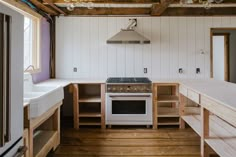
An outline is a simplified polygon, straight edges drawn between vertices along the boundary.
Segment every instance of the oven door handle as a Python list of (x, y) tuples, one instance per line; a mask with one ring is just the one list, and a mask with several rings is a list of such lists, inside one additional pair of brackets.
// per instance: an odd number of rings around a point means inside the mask
[(113, 98), (118, 97), (151, 97), (151, 95), (109, 95), (109, 97)]

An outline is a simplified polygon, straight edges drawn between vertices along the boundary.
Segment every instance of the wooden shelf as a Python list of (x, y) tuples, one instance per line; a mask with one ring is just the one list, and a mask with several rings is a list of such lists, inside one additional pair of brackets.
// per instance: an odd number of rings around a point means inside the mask
[[(216, 116), (212, 115), (211, 115), (209, 121), (210, 119), (209, 133), (210, 137), (205, 139), (205, 141), (218, 155), (226, 157), (230, 157), (235, 156), (236, 152), (236, 128), (232, 126), (226, 122)], [(189, 116), (191, 115), (187, 116), (182, 116), (182, 117), (185, 121), (187, 123), (200, 135), (201, 135), (201, 126), (200, 115), (195, 115)]]
[(159, 95), (157, 99), (157, 102), (160, 103), (166, 103), (179, 102), (179, 100), (178, 96), (174, 95)]
[(159, 116), (157, 125), (179, 125), (179, 118), (173, 117), (160, 117)]
[(101, 113), (79, 113), (79, 117), (101, 117)]
[(46, 156), (47, 154), (51, 149), (52, 143), (57, 137), (57, 131), (46, 131), (41, 130), (37, 131), (34, 135), (33, 143), (34, 145), (33, 156), (36, 157)]
[(91, 125), (101, 125), (101, 119), (100, 118), (92, 117), (93, 118), (80, 117), (79, 120), (79, 125), (88, 125), (86, 126)]
[(79, 98), (78, 102), (81, 103), (101, 103), (101, 98), (98, 96), (93, 96), (89, 97), (90, 96), (86, 97), (83, 97)]
[(164, 107), (160, 107), (159, 106), (158, 111), (157, 117), (179, 117), (179, 109), (178, 108)]
[(185, 115), (200, 115), (200, 107), (185, 107), (184, 112)]
[[(200, 120), (197, 120), (199, 119), (195, 117), (197, 116), (192, 115), (189, 115), (185, 116), (180, 117), (195, 131), (200, 137), (201, 135), (201, 125), (200, 127), (201, 123), (200, 125)], [(200, 119), (200, 116), (199, 117)]]

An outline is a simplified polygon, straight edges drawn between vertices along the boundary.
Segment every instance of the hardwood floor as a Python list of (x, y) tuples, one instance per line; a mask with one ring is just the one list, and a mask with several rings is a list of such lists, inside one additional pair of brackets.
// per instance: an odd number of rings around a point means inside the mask
[(145, 157), (149, 156), (170, 157), (200, 157), (200, 138), (195, 132), (190, 129), (186, 129), (182, 130), (176, 128), (174, 129), (161, 129), (157, 130), (147, 129), (108, 129), (104, 130), (96, 129), (82, 129), (76, 130), (68, 128), (62, 130), (61, 135), (61, 143), (53, 155), (55, 157), (106, 157), (110, 156), (123, 157)]

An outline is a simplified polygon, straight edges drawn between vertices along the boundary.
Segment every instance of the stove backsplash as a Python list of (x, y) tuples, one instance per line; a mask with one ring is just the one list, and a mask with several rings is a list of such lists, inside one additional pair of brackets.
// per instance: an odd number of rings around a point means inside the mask
[[(132, 17), (60, 17), (56, 19), (56, 31), (57, 35), (56, 40), (56, 72), (57, 78), (96, 78), (119, 77), (140, 77), (159, 78), (163, 79), (168, 78), (210, 78), (210, 27), (236, 27), (236, 17), (137, 17), (138, 21), (138, 25), (136, 30), (151, 40), (151, 44), (138, 45), (130, 44), (123, 45), (115, 44), (106, 44), (106, 40), (126, 26), (127, 20)], [(196, 68), (200, 68), (200, 73), (196, 74)], [(181, 67), (184, 73), (178, 72)], [(147, 68), (147, 73), (144, 73), (144, 68)], [(206, 53), (201, 54), (202, 50)]]

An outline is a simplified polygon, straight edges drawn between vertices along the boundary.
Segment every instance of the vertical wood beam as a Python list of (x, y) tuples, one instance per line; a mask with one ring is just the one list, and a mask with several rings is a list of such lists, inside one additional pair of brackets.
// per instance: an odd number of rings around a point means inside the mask
[(158, 124), (157, 117), (157, 113), (158, 115), (157, 110), (157, 84), (153, 84), (153, 129), (157, 129), (157, 122)]
[(106, 129), (105, 120), (105, 84), (101, 84), (100, 87), (101, 85), (101, 127), (102, 129)]
[[(185, 111), (185, 107), (186, 105), (187, 99), (184, 95), (180, 94), (179, 97), (180, 97), (179, 112), (180, 117), (181, 117), (184, 115)], [(183, 129), (185, 128), (185, 121), (181, 118), (180, 119), (180, 128)]]
[(79, 96), (79, 89), (78, 84), (74, 84), (72, 85), (73, 87), (73, 111), (74, 127), (75, 129), (79, 129), (79, 102), (78, 104)]
[(205, 143), (205, 138), (209, 137), (209, 115), (210, 115), (208, 110), (203, 107), (201, 107), (201, 130), (202, 128), (201, 133), (201, 157), (208, 157), (209, 155), (208, 151), (207, 146)]

